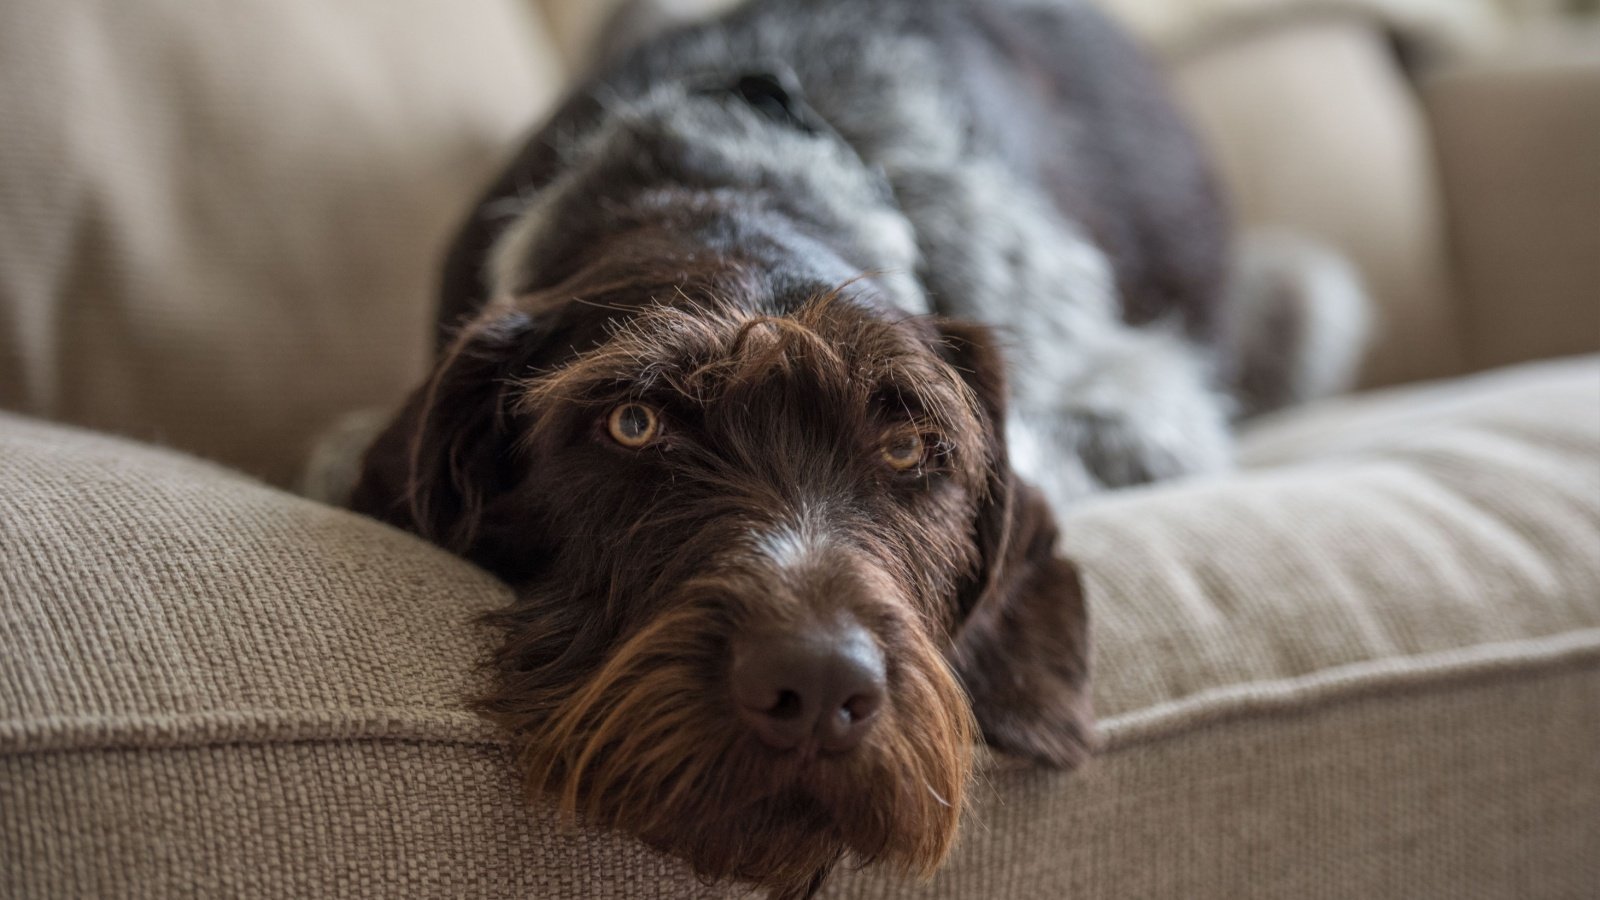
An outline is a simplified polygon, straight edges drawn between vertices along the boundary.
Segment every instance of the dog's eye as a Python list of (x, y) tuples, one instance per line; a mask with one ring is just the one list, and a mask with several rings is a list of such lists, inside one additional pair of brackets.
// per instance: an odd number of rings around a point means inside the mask
[(880, 456), (886, 464), (897, 471), (906, 472), (918, 466), (924, 461), (926, 453), (926, 444), (921, 434), (913, 429), (904, 429), (890, 434), (880, 448)]
[(618, 443), (626, 447), (634, 449), (644, 447), (653, 441), (660, 433), (660, 421), (658, 415), (651, 407), (638, 403), (624, 403), (614, 408), (608, 418), (608, 428), (610, 436)]

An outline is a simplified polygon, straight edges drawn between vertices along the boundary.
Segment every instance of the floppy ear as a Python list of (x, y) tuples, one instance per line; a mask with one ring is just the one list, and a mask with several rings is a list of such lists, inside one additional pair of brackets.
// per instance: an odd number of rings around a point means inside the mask
[(525, 312), (496, 313), (468, 324), (442, 351), (431, 376), (407, 400), (401, 410), (367, 450), (350, 504), (353, 509), (416, 533), (444, 547), (481, 563), (492, 549), (479, 546), (480, 527), (495, 498), (514, 490), (521, 477), (516, 460), (516, 443), (520, 430), (512, 396), (513, 381), (525, 373), (539, 342), (535, 320)]
[(991, 454), (988, 493), (979, 511), (975, 531), (980, 553), (979, 564), (959, 598), (961, 615), (951, 655), (987, 741), (996, 748), (1054, 765), (1073, 766), (1089, 756), (1094, 740), (1093, 715), (1089, 691), (1088, 622), (1085, 600), (1075, 567), (1054, 552), (1058, 529), (1043, 494), (1016, 477), (1007, 460), (1004, 436), (1006, 386), (1002, 359), (986, 329), (965, 323), (941, 322), (945, 356), (973, 389), (987, 421)]

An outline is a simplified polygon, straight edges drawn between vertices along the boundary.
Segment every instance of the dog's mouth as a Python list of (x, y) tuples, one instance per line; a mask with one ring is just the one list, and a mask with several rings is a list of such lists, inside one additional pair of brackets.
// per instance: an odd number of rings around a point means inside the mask
[[(870, 759), (876, 751), (868, 749), (858, 756), (796, 751), (776, 751), (742, 742), (739, 752), (748, 756), (744, 767), (759, 784), (746, 784), (732, 788), (740, 796), (727, 798), (722, 802), (730, 808), (745, 807), (745, 814), (752, 818), (779, 817), (799, 821), (824, 824), (820, 830), (835, 833), (848, 850), (860, 859), (875, 859), (885, 854), (888, 832), (871, 809), (878, 803), (889, 802), (883, 795), (911, 776), (909, 772), (893, 773), (878, 759)], [(948, 805), (942, 798), (935, 802)]]
[(622, 830), (685, 860), (705, 879), (733, 878), (755, 882), (785, 896), (800, 896), (842, 858), (882, 863), (911, 875), (929, 876), (943, 861), (955, 838), (964, 788), (970, 774), (976, 730), (962, 690), (932, 644), (918, 637), (899, 654), (891, 691), (866, 738), (846, 751), (806, 752), (807, 743), (776, 749), (740, 719), (725, 688), (727, 654), (704, 631), (705, 616), (686, 610), (667, 613), (618, 647), (598, 672), (581, 684), (542, 694), (527, 676), (509, 672), (483, 706), (515, 733), (530, 792), (551, 799), (565, 819)]
[(894, 802), (885, 795), (897, 789), (891, 779), (870, 783), (845, 767), (825, 759), (781, 762), (767, 777), (771, 789), (757, 795), (737, 793), (717, 799), (695, 812), (694, 824), (639, 832), (637, 836), (656, 849), (687, 859), (701, 876), (727, 877), (754, 882), (772, 889), (779, 896), (805, 896), (802, 886), (815, 883), (846, 857), (859, 862), (886, 862), (910, 874), (924, 874), (942, 859), (914, 861), (915, 845), (930, 833), (954, 828), (953, 815), (948, 825), (890, 821), (899, 817)]

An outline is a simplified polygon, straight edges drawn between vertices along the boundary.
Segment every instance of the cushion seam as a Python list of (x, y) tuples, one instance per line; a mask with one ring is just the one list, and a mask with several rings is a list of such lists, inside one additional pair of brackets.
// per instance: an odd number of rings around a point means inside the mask
[[(1101, 752), (1109, 754), (1224, 723), (1302, 713), (1343, 702), (1421, 692), (1496, 679), (1535, 677), (1564, 670), (1600, 668), (1600, 627), (1539, 638), (1501, 642), (1448, 651), (1349, 664), (1291, 678), (1249, 682), (1210, 690), (1109, 717), (1101, 722)], [(0, 720), (0, 755), (111, 750), (188, 749), (218, 746), (381, 741), (463, 745), (507, 745), (510, 739), (491, 723), (468, 711), (399, 707), (370, 707), (316, 712), (272, 708), (191, 713), (60, 716)]]
[(1185, 697), (1110, 716), (1101, 721), (1102, 752), (1112, 753), (1226, 723), (1310, 712), (1345, 702), (1418, 693), (1498, 680), (1540, 676), (1554, 672), (1600, 668), (1600, 628), (1586, 628), (1538, 638), (1496, 642), (1438, 652), (1377, 659), (1331, 667), (1296, 677), (1246, 682), (1203, 690)]

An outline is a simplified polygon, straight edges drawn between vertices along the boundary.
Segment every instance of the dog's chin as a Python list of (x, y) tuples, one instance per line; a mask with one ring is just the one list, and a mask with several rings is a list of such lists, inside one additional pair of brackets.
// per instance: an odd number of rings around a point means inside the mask
[(777, 897), (807, 897), (826, 876), (836, 863), (852, 851), (837, 816), (821, 801), (804, 789), (795, 788), (744, 806), (713, 821), (703, 821), (636, 835), (650, 846), (687, 861), (699, 877), (708, 879), (733, 878), (765, 887)]
[(778, 897), (807, 897), (838, 862), (883, 863), (908, 875), (927, 876), (943, 862), (956, 835), (963, 786), (969, 775), (970, 760), (958, 755), (956, 765), (934, 771), (925, 760), (884, 747), (862, 748), (849, 756), (801, 761), (795, 753), (777, 754), (742, 736), (728, 744), (715, 765), (707, 767), (691, 790), (682, 793), (664, 784), (657, 798), (678, 795), (676, 804), (644, 802), (644, 808), (580, 802), (608, 825), (634, 834), (650, 846), (686, 860), (702, 879), (730, 878), (761, 885)]
[(702, 640), (684, 627), (693, 615), (664, 617), (626, 643), (590, 681), (557, 700), (505, 688), (484, 706), (518, 734), (521, 761), (531, 792), (551, 796), (565, 817), (624, 831), (689, 862), (701, 878), (751, 881), (782, 897), (808, 895), (839, 859), (881, 863), (909, 875), (927, 877), (942, 863), (955, 839), (965, 785), (971, 773), (976, 730), (963, 691), (934, 648), (919, 638), (893, 679), (893, 697), (863, 744), (848, 754), (804, 760), (797, 754), (772, 751), (742, 729), (706, 686), (711, 663)]
[(699, 627), (707, 618), (687, 608), (663, 615), (622, 645), (585, 683), (544, 693), (522, 674), (504, 679), (482, 708), (517, 735), (518, 757), (531, 792), (553, 799), (562, 817), (627, 832), (688, 862), (701, 878), (750, 880), (781, 897), (807, 896), (837, 862), (882, 863), (911, 876), (931, 876), (953, 845), (978, 735), (965, 694), (939, 652), (923, 636), (912, 636), (890, 678), (891, 697), (864, 741), (850, 753), (808, 758), (767, 748), (741, 725), (717, 685), (724, 658)]

